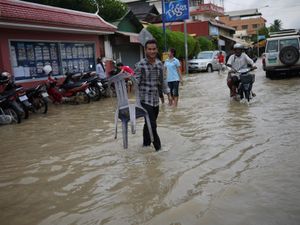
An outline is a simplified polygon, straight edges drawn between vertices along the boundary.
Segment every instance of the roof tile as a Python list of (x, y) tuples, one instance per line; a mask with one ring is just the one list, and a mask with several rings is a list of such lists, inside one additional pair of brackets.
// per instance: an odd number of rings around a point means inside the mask
[(106, 22), (101, 18), (94, 14), (71, 10), (63, 9), (61, 8), (32, 3), (30, 3), (14, 0), (1, 0), (0, 5), (0, 21), (22, 23), (37, 25), (43, 25), (59, 27), (68, 28), (90, 29), (98, 31), (107, 31), (112, 32), (116, 30), (114, 26)]

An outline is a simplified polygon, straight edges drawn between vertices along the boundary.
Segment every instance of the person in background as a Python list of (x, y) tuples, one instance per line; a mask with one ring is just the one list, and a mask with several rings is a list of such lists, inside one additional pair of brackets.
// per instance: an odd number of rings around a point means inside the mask
[(222, 70), (222, 66), (223, 67), (225, 59), (224, 61), (224, 54), (223, 56), (222, 51), (220, 51), (218, 55), (218, 60), (219, 68), (218, 73), (219, 75)]
[(169, 51), (169, 56), (167, 60), (165, 61), (164, 66), (164, 74), (168, 75), (167, 76), (167, 79), (168, 85), (170, 89), (171, 99), (170, 97), (171, 103), (169, 104), (177, 108), (178, 103), (179, 91), (179, 85), (180, 81), (183, 85), (182, 75), (181, 74), (180, 67), (180, 63), (178, 59), (176, 57), (175, 59), (176, 51), (173, 47)]
[(102, 62), (102, 58), (100, 57), (97, 58), (96, 73), (100, 80), (102, 80), (106, 79), (106, 75), (104, 66)]
[[(143, 108), (148, 112), (151, 124), (151, 126), (154, 138), (153, 144), (156, 151), (159, 151), (161, 148), (161, 142), (157, 132), (157, 119), (159, 112), (159, 94), (162, 90), (163, 76), (163, 65), (161, 61), (157, 59), (158, 47), (156, 40), (148, 40), (145, 44), (145, 58), (138, 62), (135, 66), (135, 70), (134, 70), (139, 86), (139, 95)], [(143, 132), (143, 146), (151, 146), (151, 140), (146, 121), (145, 122)]]
[[(120, 72), (120, 73), (124, 72), (131, 76), (135, 75), (134, 74), (134, 70), (132, 69), (128, 66), (124, 66), (123, 63), (119, 62), (120, 63), (116, 63), (118, 64), (116, 65), (118, 69)], [(132, 88), (132, 82), (129, 78), (126, 80), (127, 86), (128, 93), (129, 92), (131, 92)]]
[(125, 72), (131, 75), (134, 75), (134, 70), (132, 69), (128, 66), (124, 66), (123, 63), (119, 62), (118, 64), (117, 62), (117, 66), (120, 71), (121, 72)]

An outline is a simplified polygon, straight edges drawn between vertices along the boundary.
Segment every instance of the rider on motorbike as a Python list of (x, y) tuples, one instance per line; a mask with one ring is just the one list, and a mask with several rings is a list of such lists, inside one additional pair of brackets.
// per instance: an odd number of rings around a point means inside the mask
[[(232, 69), (228, 72), (227, 83), (228, 88), (229, 86), (230, 92), (230, 96), (232, 97), (236, 97), (237, 92), (237, 88), (239, 84), (239, 78), (234, 74), (241, 69), (244, 69), (249, 67), (250, 66), (253, 70), (257, 68), (254, 63), (254, 62), (248, 55), (243, 52), (244, 48), (245, 47), (241, 44), (237, 43), (233, 46), (234, 51), (234, 55), (233, 53), (229, 58), (226, 65)], [(256, 77), (253, 77), (253, 83), (255, 78)], [(256, 94), (252, 93), (253, 97), (254, 96)]]

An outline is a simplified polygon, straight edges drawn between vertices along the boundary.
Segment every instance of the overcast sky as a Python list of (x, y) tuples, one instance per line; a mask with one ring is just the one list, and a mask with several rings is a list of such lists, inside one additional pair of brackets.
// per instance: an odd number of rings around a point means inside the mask
[[(224, 0), (225, 11), (232, 11), (236, 10), (247, 9), (258, 8), (262, 15), (267, 21), (267, 27), (276, 19), (281, 19), (284, 29), (291, 28), (296, 28), (300, 29), (300, 0), (244, 0)], [(263, 7), (267, 5), (270, 7)]]

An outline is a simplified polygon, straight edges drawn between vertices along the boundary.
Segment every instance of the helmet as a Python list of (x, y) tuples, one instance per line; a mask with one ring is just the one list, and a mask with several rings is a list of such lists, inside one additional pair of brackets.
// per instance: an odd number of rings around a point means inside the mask
[(49, 65), (47, 65), (43, 67), (43, 70), (46, 75), (48, 75), (51, 71), (52, 73), (52, 67)]
[(8, 76), (5, 75), (5, 72), (3, 72), (0, 76), (0, 84), (4, 84), (8, 82), (9, 80)]
[(233, 48), (236, 49), (244, 49), (244, 46), (242, 44), (238, 43), (234, 44)]

